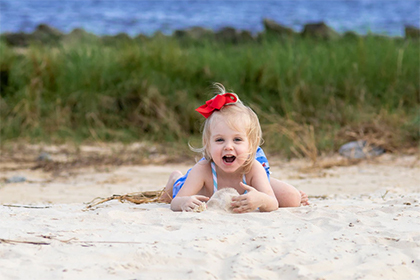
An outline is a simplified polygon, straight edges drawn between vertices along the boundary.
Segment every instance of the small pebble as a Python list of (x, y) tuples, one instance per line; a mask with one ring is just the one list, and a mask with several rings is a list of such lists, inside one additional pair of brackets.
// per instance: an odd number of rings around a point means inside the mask
[(43, 152), (37, 157), (37, 161), (52, 161), (51, 155), (45, 152)]
[(6, 182), (7, 183), (13, 183), (24, 182), (26, 181), (26, 177), (22, 176), (14, 176), (12, 177), (7, 179)]
[(369, 157), (376, 157), (386, 152), (383, 148), (370, 145), (368, 145), (366, 141), (362, 141), (358, 140), (360, 141), (356, 141), (350, 142), (345, 144), (340, 147), (339, 152), (342, 156), (353, 159), (361, 159)]

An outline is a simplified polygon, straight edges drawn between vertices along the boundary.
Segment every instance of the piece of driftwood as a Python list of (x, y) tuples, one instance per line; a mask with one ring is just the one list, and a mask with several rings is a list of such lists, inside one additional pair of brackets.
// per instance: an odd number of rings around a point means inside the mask
[(20, 205), (8, 204), (4, 204), (1, 206), (12, 207), (19, 208), (23, 208), (40, 209), (51, 208), (51, 206), (38, 206), (24, 205)]
[(0, 243), (7, 243), (12, 244), (16, 243), (23, 244), (40, 245), (50, 245), (50, 243), (46, 242), (30, 241), (13, 240), (9, 239), (4, 239), (0, 238)]
[(132, 193), (127, 194), (123, 195), (114, 195), (110, 197), (106, 198), (99, 198), (101, 197), (96, 198), (90, 202), (88, 204), (86, 208), (87, 209), (91, 209), (96, 206), (105, 202), (113, 200), (117, 200), (123, 203), (127, 201), (130, 202), (137, 204), (152, 203), (160, 202), (160, 198), (164, 192), (164, 190), (159, 190), (161, 191), (148, 191)]

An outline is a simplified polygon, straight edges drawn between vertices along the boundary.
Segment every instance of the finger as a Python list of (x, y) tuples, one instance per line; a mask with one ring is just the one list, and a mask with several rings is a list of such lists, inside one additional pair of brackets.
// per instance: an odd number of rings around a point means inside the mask
[(203, 204), (204, 202), (201, 201), (197, 199), (196, 199), (192, 201), (193, 205), (193, 207), (199, 206)]
[(232, 201), (231, 206), (235, 208), (242, 206), (242, 203), (238, 201), (234, 202), (233, 203)]
[(232, 201), (240, 202), (241, 201), (247, 200), (247, 196), (248, 197), (245, 193), (244, 195), (236, 196), (232, 198)]
[(232, 211), (236, 213), (242, 213), (249, 212), (251, 209), (249, 207), (245, 206), (240, 206), (242, 207), (233, 208)]
[(241, 200), (241, 197), (239, 196), (234, 196), (236, 197), (232, 197), (232, 200), (233, 202)]
[(184, 206), (182, 209), (182, 211), (187, 212), (191, 211), (192, 208), (189, 206)]
[(240, 201), (233, 202), (232, 201), (231, 206), (235, 208), (244, 207), (248, 207), (248, 202), (244, 200)]
[(209, 200), (209, 197), (201, 195), (195, 195), (194, 197), (203, 202), (205, 202)]
[(231, 202), (237, 203), (240, 204), (244, 204), (248, 202), (248, 197), (246, 196), (239, 196), (241, 197), (237, 197), (234, 201), (233, 198)]
[(243, 183), (244, 182), (240, 182), (240, 188), (241, 186), (244, 190), (249, 191), (255, 190), (256, 189), (252, 187)]
[(202, 203), (198, 200), (192, 200), (191, 203), (192, 203), (192, 207), (195, 207), (200, 205)]

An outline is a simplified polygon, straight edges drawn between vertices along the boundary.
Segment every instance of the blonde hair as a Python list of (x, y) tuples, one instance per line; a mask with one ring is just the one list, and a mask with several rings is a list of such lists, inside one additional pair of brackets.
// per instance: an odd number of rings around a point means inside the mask
[[(249, 149), (248, 156), (243, 166), (245, 174), (249, 172), (255, 159), (257, 149), (262, 143), (262, 132), (258, 117), (250, 107), (244, 105), (238, 98), (238, 101), (234, 103), (230, 103), (222, 107), (220, 110), (214, 111), (212, 115), (206, 119), (203, 126), (202, 135), (202, 148), (193, 150), (201, 153), (208, 161), (212, 160), (209, 150), (210, 146), (211, 130), (212, 124), (220, 118), (222, 118), (231, 129), (238, 131), (244, 131), (247, 136), (249, 143)], [(219, 94), (223, 94), (227, 92), (222, 84), (216, 83), (215, 87), (219, 90)]]

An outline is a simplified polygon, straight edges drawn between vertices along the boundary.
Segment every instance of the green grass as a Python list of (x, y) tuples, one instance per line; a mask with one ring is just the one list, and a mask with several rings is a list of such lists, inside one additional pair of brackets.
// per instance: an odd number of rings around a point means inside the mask
[[(346, 141), (371, 135), (383, 129), (391, 133), (383, 145), (394, 150), (417, 146), (419, 141), (419, 80), (420, 74), (419, 41), (369, 36), (364, 38), (329, 41), (295, 38), (280, 41), (272, 40), (244, 43), (237, 45), (212, 42), (180, 42), (172, 38), (157, 38), (144, 41), (116, 41), (113, 45), (96, 42), (52, 46), (32, 45), (23, 51), (17, 51), (0, 42), (1, 61), (0, 138), (2, 143), (23, 139), (33, 142), (96, 141), (117, 141), (128, 142), (142, 140), (163, 143), (184, 142), (199, 137), (202, 117), (193, 110), (212, 96), (211, 84), (218, 81), (236, 93), (259, 114), (267, 149), (271, 152), (290, 155), (296, 140), (281, 133), (284, 128), (295, 131), (295, 137), (308, 133), (295, 127), (313, 126), (317, 150), (323, 152), (333, 151)], [(359, 133), (367, 127), (374, 131)]]

